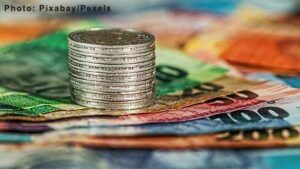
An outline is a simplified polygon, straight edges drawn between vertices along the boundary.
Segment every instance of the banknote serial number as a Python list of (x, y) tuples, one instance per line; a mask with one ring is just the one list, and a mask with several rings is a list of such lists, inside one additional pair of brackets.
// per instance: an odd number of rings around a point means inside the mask
[(94, 6), (90, 6), (82, 4), (75, 5), (71, 6), (61, 5), (48, 5), (44, 4), (34, 5), (20, 5), (4, 4), (4, 6), (3, 7), (5, 12), (59, 12), (78, 13), (102, 13), (111, 12), (112, 9), (111, 6), (105, 5), (106, 4)]

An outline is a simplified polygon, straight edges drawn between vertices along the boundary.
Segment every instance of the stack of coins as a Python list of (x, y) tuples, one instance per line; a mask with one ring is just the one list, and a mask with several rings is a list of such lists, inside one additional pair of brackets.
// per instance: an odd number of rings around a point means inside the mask
[(155, 49), (154, 36), (148, 33), (125, 29), (106, 29), (97, 28), (93, 29), (83, 30), (73, 32), (68, 36), (69, 56), (70, 79), (71, 91), (71, 99), (77, 104), (89, 107), (105, 109), (135, 109), (150, 106), (154, 103), (155, 93)]

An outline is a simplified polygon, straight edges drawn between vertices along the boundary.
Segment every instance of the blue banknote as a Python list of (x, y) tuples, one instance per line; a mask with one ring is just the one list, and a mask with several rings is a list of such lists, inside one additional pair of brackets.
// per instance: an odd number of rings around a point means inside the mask
[(259, 80), (263, 80), (270, 81), (282, 84), (285, 84), (295, 88), (300, 88), (300, 76), (294, 76), (278, 75), (270, 73), (250, 73), (246, 75), (248, 76), (247, 77), (252, 79)]
[(172, 150), (170, 151), (154, 150), (100, 149), (88, 149), (61, 147), (53, 147), (48, 147), (14, 151), (8, 152), (4, 150), (0, 150), (0, 156), (2, 161), (0, 164), (0, 168), (11, 169), (23, 168), (30, 169), (70, 169), (68, 168), (77, 169), (149, 169), (297, 169), (300, 165), (300, 149), (281, 149), (259, 150), (190, 150), (180, 151)]

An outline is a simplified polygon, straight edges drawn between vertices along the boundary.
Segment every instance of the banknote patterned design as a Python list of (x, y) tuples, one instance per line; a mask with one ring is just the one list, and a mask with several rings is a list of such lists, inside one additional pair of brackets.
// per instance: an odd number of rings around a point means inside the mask
[[(67, 54), (67, 46), (66, 37), (69, 29), (65, 29), (68, 31), (64, 30), (56, 32), (32, 41), (8, 46), (0, 49), (0, 73), (0, 78), (1, 94), (0, 98), (1, 114), (19, 114), (30, 116), (34, 116), (60, 110), (74, 110), (84, 108), (71, 104), (69, 97), (68, 69)], [(157, 51), (157, 71), (158, 77), (157, 94), (158, 96), (184, 89), (197, 85), (201, 82), (208, 82), (223, 76), (226, 72), (226, 69), (196, 61), (187, 57), (186, 55), (179, 51), (164, 48)], [(87, 25), (78, 24), (82, 27)], [(169, 62), (170, 58), (174, 62)], [(196, 73), (199, 73), (197, 77)]]
[[(106, 122), (102, 119), (96, 119), (76, 121), (64, 122), (56, 122), (45, 125), (37, 123), (32, 124), (30, 123), (9, 123), (1, 122), (1, 130), (6, 132), (0, 134), (0, 141), (5, 142), (9, 141), (22, 142), (39, 142), (48, 141), (52, 139), (65, 137), (68, 138), (71, 136), (81, 135), (100, 136), (122, 136), (153, 135), (186, 135), (205, 134), (223, 131), (230, 131), (237, 130), (273, 128), (288, 127), (291, 125), (299, 125), (298, 118), (299, 110), (297, 102), (300, 96), (298, 93), (297, 95), (284, 98), (277, 100), (262, 103), (257, 105), (231, 111), (227, 113), (220, 114), (192, 121), (177, 123), (161, 124), (163, 123), (131, 126), (117, 126), (113, 127), (105, 126), (98, 126)], [(29, 132), (36, 133), (51, 131), (45, 134), (37, 135), (33, 134), (33, 135), (13, 133), (7, 133), (7, 131)], [(117, 120), (117, 124), (136, 123), (135, 118), (132, 120)], [(108, 124), (113, 124), (112, 119)], [(51, 132), (54, 128), (56, 131)]]

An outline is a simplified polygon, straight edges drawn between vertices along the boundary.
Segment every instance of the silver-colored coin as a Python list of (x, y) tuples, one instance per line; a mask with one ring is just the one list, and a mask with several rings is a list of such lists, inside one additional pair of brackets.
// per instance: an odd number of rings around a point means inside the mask
[(77, 88), (75, 85), (74, 87), (71, 83), (70, 88), (72, 89), (81, 90), (79, 91), (90, 93), (103, 94), (103, 93), (107, 94), (122, 95), (132, 94), (143, 93), (150, 91), (153, 91), (155, 94), (155, 89), (153, 88), (146, 88), (142, 90), (138, 90), (126, 91), (104, 91), (96, 90), (92, 89), (94, 90), (89, 89)]
[(126, 64), (131, 64), (145, 62), (151, 60), (155, 60), (155, 54), (152, 52), (144, 54), (138, 55), (131, 55), (124, 57), (119, 55), (117, 58), (116, 56), (110, 57), (105, 56), (99, 57), (98, 57), (87, 55), (80, 54), (70, 51), (69, 52), (69, 56), (71, 59), (75, 59), (82, 62), (98, 63), (103, 64)]
[(72, 65), (70, 62), (69, 67), (71, 70), (74, 69), (79, 70), (86, 73), (91, 73), (89, 72), (97, 73), (110, 74), (114, 76), (118, 76), (119, 74), (132, 73), (140, 72), (151, 71), (155, 70), (155, 63), (147, 65), (138, 67), (138, 68), (131, 67), (131, 68), (126, 67), (124, 68), (103, 68), (99, 69), (98, 67), (88, 66), (84, 65), (84, 68), (82, 68), (83, 66), (80, 67)]
[(84, 92), (92, 93), (103, 94), (103, 93), (107, 94), (122, 95), (133, 94), (144, 93), (150, 91), (151, 91), (155, 92), (155, 89), (153, 88), (147, 88), (143, 90), (135, 91), (104, 91), (88, 90), (82, 90), (75, 87), (75, 88), (72, 87), (74, 86), (71, 86), (71, 89), (76, 89), (81, 91)]
[(123, 53), (121, 54), (128, 53), (139, 53), (154, 50), (154, 46), (155, 46), (154, 42), (155, 40), (154, 36), (148, 33), (125, 29), (105, 29), (98, 28), (94, 29), (89, 29), (77, 31), (69, 34), (68, 38), (68, 42), (69, 48), (79, 51), (95, 53), (106, 53), (110, 54)]
[(147, 91), (139, 93), (132, 93), (120, 94), (101, 92), (103, 93), (95, 93), (83, 91), (73, 88), (71, 88), (71, 93), (72, 91), (73, 95), (79, 98), (84, 98), (101, 100), (108, 101), (130, 101), (143, 99), (151, 97), (149, 98), (151, 98), (155, 96), (155, 91)]
[(97, 74), (85, 73), (81, 71), (78, 71), (73, 69), (73, 70), (70, 71), (70, 74), (75, 77), (82, 79), (95, 81), (110, 82), (132, 82), (143, 81), (147, 79), (154, 78), (155, 76), (155, 72), (154, 70), (148, 73), (143, 74), (139, 75), (138, 74), (134, 75), (134, 74), (126, 76), (111, 76), (103, 74)]
[(71, 46), (69, 42), (69, 49), (73, 50), (74, 51), (87, 53), (92, 54), (100, 54), (104, 55), (107, 54), (112, 55), (112, 54), (116, 55), (121, 54), (137, 54), (144, 53), (148, 52), (156, 50), (155, 49), (155, 45), (153, 44), (146, 46), (137, 47), (123, 48), (109, 49), (111, 48), (102, 48), (96, 47), (84, 46), (76, 47), (72, 45)]
[(105, 63), (97, 63), (86, 60), (78, 60), (78, 58), (71, 55), (69, 55), (69, 60), (70, 60), (77, 63), (77, 64), (81, 64), (90, 66), (101, 67), (119, 67), (117, 68), (122, 67), (133, 67), (145, 65), (153, 63), (155, 63), (155, 59), (152, 58), (141, 62), (133, 63), (121, 62), (121, 64)]
[(93, 99), (87, 99), (79, 98), (71, 94), (71, 100), (76, 103), (80, 105), (90, 107), (104, 109), (123, 110), (136, 109), (146, 107), (148, 107), (154, 104), (154, 99), (148, 99), (131, 102), (132, 101), (120, 102), (106, 102), (100, 101)]
[(149, 73), (153, 74), (153, 71), (155, 75), (155, 69), (156, 71), (155, 67), (151, 68), (147, 70), (132, 72), (116, 72), (118, 73), (112, 72), (93, 72), (86, 70), (82, 70), (77, 68), (70, 65), (70, 72), (75, 72), (73, 71), (80, 72), (93, 75), (104, 76), (115, 77), (119, 77), (136, 76), (142, 76)]
[(79, 43), (72, 40), (68, 39), (68, 46), (71, 47), (76, 50), (82, 51), (93, 52), (97, 51), (101, 53), (102, 52), (107, 53), (105, 52), (116, 53), (122, 52), (123, 53), (129, 52), (136, 53), (140, 52), (149, 51), (154, 48), (155, 48), (155, 44), (154, 41), (150, 43), (145, 44), (133, 45), (115, 46), (109, 46), (93, 45), (85, 43)]
[(95, 28), (91, 28), (93, 29), (88, 29), (76, 31), (69, 34), (68, 38), (72, 41), (79, 43), (92, 45), (99, 46), (115, 47), (130, 46), (136, 46), (151, 43), (153, 43), (155, 39), (153, 35), (145, 32), (140, 32), (130, 29), (113, 29)]
[(146, 51), (155, 47), (155, 42), (153, 41), (150, 43), (134, 45), (130, 45), (116, 46), (118, 45), (112, 46), (94, 45), (90, 44), (77, 42), (70, 39), (68, 39), (68, 45), (74, 49), (83, 50), (95, 51), (104, 52), (124, 52), (128, 51), (137, 52), (137, 51), (141, 52), (146, 50)]
[(154, 103), (156, 82), (155, 73), (155, 40), (154, 36), (148, 33), (124, 29), (104, 29), (99, 28), (95, 29), (89, 29), (77, 31), (68, 35), (70, 81), (71, 93), (71, 99), (76, 103), (84, 106), (107, 109), (135, 109), (149, 106)]
[(118, 87), (127, 86), (138, 86), (143, 84), (147, 84), (150, 83), (155, 82), (156, 79), (153, 76), (152, 78), (141, 81), (131, 82), (106, 82), (90, 80), (83, 79), (76, 77), (71, 74), (70, 75), (70, 79), (71, 81), (75, 81), (82, 84), (92, 84), (102, 86), (113, 86), (117, 87), (120, 86)]
[(152, 60), (147, 62), (135, 64), (121, 65), (123, 66), (115, 65), (104, 65), (88, 63), (89, 64), (85, 63), (83, 64), (82, 62), (74, 60), (75, 59), (69, 59), (69, 65), (72, 70), (73, 66), (75, 68), (83, 71), (94, 72), (112, 73), (117, 73), (132, 72), (143, 71), (156, 68), (155, 67), (155, 62), (153, 61)]
[(143, 84), (132, 86), (116, 86), (102, 85), (98, 85), (86, 83), (82, 83), (71, 79), (70, 82), (71, 87), (73, 87), (80, 90), (89, 92), (90, 91), (101, 92), (99, 91), (114, 92), (135, 92), (147, 90), (151, 90), (150, 89), (155, 87), (156, 82), (154, 81)]
[(101, 57), (99, 58), (106, 57), (123, 57), (121, 58), (126, 57), (124, 58), (129, 57), (137, 57), (143, 55), (154, 53), (155, 53), (155, 48), (152, 48), (151, 50), (139, 53), (121, 53), (117, 54), (113, 53), (104, 54), (96, 52), (86, 52), (78, 50), (79, 49), (74, 50), (73, 48), (69, 48), (69, 51), (74, 53), (84, 55), (96, 57)]

